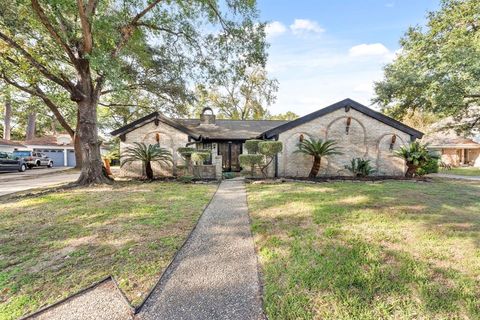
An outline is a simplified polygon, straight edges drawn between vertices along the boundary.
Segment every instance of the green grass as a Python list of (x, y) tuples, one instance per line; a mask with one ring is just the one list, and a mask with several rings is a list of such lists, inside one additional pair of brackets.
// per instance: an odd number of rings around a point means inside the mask
[(270, 319), (480, 319), (480, 183), (468, 182), (442, 182), (420, 183), (400, 182), (362, 183), (345, 182), (318, 184), (293, 183), (270, 185), (248, 185), (248, 199), (253, 231), (263, 274), (265, 310)]
[(440, 169), (440, 173), (456, 175), (471, 176), (480, 176), (480, 168), (472, 167), (457, 167), (449, 170), (445, 169)]
[(112, 186), (77, 189), (17, 200), (3, 200), (0, 205), (0, 319), (14, 319), (57, 301), (109, 275), (113, 275), (132, 304), (138, 304), (152, 287), (190, 231), (215, 190), (215, 185), (190, 185), (175, 183), (162, 183), (118, 182)]

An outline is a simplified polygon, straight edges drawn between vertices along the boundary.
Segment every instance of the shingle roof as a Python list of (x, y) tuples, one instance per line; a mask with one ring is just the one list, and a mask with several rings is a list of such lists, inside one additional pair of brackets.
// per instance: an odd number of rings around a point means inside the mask
[(233, 140), (237, 139), (240, 140), (256, 138), (264, 132), (280, 125), (287, 123), (289, 121), (283, 120), (228, 120), (218, 119), (215, 121), (215, 125), (201, 125), (199, 119), (177, 119), (178, 122), (201, 135), (203, 139), (218, 139)]
[(228, 140), (240, 140), (263, 137), (271, 138), (282, 132), (344, 107), (350, 107), (392, 127), (409, 134), (415, 138), (421, 138), (423, 133), (408, 126), (398, 121), (373, 110), (350, 99), (346, 99), (300, 118), (291, 121), (283, 120), (216, 120), (215, 125), (209, 124), (200, 124), (200, 119), (178, 119), (168, 118), (156, 112), (139, 119), (116, 130), (110, 133), (114, 136), (124, 137), (125, 134), (153, 121), (160, 121), (168, 124), (187, 134), (195, 140), (203, 139)]
[(421, 140), (428, 144), (430, 148), (480, 148), (480, 144), (476, 142), (471, 139), (457, 136), (448, 135), (446, 134), (436, 133), (425, 137), (425, 138)]
[(0, 139), (0, 145), (15, 146), (20, 147), (24, 147), (26, 146), (20, 143), (20, 142), (9, 140), (4, 139)]
[(62, 144), (58, 142), (58, 137), (53, 135), (45, 135), (47, 136), (37, 137), (29, 140), (25, 140), (24, 143), (26, 145), (36, 145), (55, 146), (64, 145), (73, 146), (72, 142), (66, 144)]

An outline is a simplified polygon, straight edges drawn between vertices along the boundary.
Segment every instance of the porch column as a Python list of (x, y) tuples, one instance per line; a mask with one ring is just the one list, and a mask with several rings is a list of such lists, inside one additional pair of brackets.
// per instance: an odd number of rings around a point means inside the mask
[(65, 149), (64, 147), (63, 151), (64, 161), (64, 165), (65, 167), (69, 164), (68, 163), (67, 149)]

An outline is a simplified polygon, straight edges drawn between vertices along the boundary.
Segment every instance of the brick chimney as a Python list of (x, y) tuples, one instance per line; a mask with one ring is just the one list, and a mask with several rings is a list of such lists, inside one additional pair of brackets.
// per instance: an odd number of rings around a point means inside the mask
[(210, 107), (205, 107), (202, 111), (201, 115), (200, 116), (200, 125), (215, 125), (215, 115)]

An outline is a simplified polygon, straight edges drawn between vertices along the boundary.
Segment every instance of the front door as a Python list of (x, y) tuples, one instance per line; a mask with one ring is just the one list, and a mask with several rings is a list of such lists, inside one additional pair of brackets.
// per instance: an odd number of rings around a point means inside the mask
[(223, 142), (218, 144), (218, 155), (222, 155), (222, 163), (223, 171), (240, 171), (239, 155), (242, 153), (242, 143), (238, 142)]

